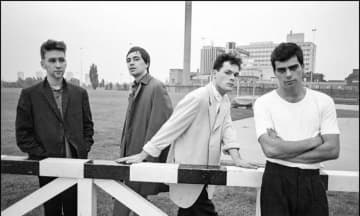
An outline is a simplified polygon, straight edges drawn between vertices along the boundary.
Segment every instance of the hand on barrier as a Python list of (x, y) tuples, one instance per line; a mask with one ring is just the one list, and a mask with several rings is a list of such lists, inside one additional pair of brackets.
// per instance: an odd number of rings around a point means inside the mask
[(148, 156), (148, 154), (144, 151), (141, 152), (127, 157), (120, 158), (115, 160), (115, 162), (122, 163), (130, 164), (135, 163), (139, 163), (146, 159)]
[(253, 162), (247, 161), (243, 159), (239, 160), (238, 159), (235, 163), (235, 166), (239, 166), (240, 167), (254, 169), (260, 168), (265, 166), (265, 164), (257, 162)]

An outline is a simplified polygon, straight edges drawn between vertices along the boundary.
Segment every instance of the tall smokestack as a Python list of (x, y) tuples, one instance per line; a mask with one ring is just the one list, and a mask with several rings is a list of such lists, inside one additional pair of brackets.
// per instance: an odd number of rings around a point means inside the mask
[(191, 52), (191, 19), (192, 9), (192, 5), (191, 1), (186, 1), (185, 4), (185, 25), (184, 44), (184, 57), (183, 70), (183, 74), (186, 74), (190, 72), (190, 68)]

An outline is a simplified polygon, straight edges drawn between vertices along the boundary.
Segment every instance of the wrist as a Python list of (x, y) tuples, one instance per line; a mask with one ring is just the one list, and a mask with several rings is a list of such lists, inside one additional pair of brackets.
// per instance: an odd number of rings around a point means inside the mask
[(145, 159), (150, 155), (145, 151), (143, 149), (140, 154), (142, 159), (144, 160)]

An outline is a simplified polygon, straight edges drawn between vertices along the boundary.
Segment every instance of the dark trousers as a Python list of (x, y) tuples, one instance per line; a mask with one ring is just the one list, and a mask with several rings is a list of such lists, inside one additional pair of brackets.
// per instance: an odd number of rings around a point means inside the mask
[(324, 184), (320, 177), (318, 169), (303, 169), (284, 166), (267, 161), (262, 181), (260, 200), (261, 204), (261, 216), (268, 216), (327, 216), (329, 215), (326, 191)]
[[(76, 216), (77, 214), (77, 185), (74, 185), (51, 199), (44, 203), (45, 216)], [(44, 186), (45, 185), (55, 179), (57, 178), (53, 177), (39, 177), (39, 181), (40, 187)]]
[(218, 216), (217, 212), (215, 211), (215, 207), (212, 202), (212, 201), (208, 199), (208, 195), (207, 192), (206, 187), (205, 185), (200, 195), (196, 201), (191, 207), (187, 208), (179, 208), (178, 212), (178, 216)]

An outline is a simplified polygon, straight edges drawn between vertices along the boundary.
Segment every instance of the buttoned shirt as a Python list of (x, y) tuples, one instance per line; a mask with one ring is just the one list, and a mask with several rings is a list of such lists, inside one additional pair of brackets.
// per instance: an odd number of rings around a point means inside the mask
[[(56, 102), (57, 108), (59, 109), (62, 119), (63, 117), (62, 100), (62, 98), (63, 88), (57, 89), (51, 88)], [(71, 158), (72, 156), (69, 143), (65, 136), (64, 138), (65, 152), (67, 158)]]

